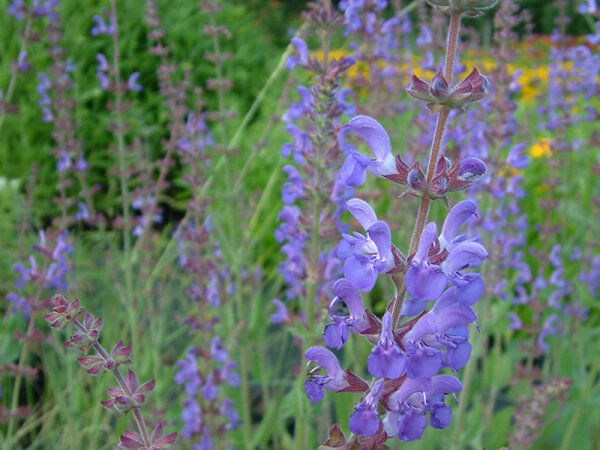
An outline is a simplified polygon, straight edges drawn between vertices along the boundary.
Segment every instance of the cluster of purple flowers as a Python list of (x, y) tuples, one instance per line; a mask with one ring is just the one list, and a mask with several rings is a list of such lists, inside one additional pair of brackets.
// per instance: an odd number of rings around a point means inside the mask
[[(427, 416), (433, 428), (445, 428), (450, 424), (451, 410), (445, 403), (445, 395), (457, 393), (462, 387), (458, 379), (448, 375), (435, 375), (445, 367), (457, 372), (468, 362), (471, 350), (467, 325), (475, 321), (476, 315), (471, 306), (482, 297), (484, 284), (480, 274), (464, 270), (478, 267), (489, 255), (478, 240), (459, 233), (460, 227), (477, 218), (477, 208), (474, 202), (468, 200), (458, 203), (450, 212), (439, 235), (435, 223), (431, 222), (424, 228), (416, 252), (407, 259), (393, 246), (389, 225), (378, 219), (370, 204), (356, 197), (346, 203), (347, 208), (366, 233), (345, 234), (337, 247), (337, 254), (344, 264), (344, 277), (333, 285), (334, 298), (329, 307), (330, 324), (324, 329), (323, 340), (328, 347), (338, 349), (344, 345), (350, 333), (361, 334), (375, 344), (367, 361), (367, 369), (373, 380), (369, 383), (351, 372), (342, 370), (335, 355), (324, 347), (310, 347), (304, 356), (318, 367), (311, 370), (309, 380), (305, 382), (306, 393), (313, 403), (322, 399), (324, 389), (336, 392), (366, 392), (363, 400), (357, 405), (349, 423), (352, 432), (362, 437), (383, 433), (408, 441), (420, 438), (427, 424)], [(369, 158), (357, 152), (348, 155), (344, 172), (346, 181), (354, 185), (364, 182), (365, 171), (404, 184), (415, 176), (404, 170), (400, 159), (392, 156), (389, 138), (381, 125), (371, 117), (359, 116), (351, 120), (348, 127), (369, 145), (375, 158)], [(395, 326), (391, 311), (386, 312), (381, 320), (364, 308), (361, 292), (370, 292), (381, 274), (403, 274), (408, 296), (402, 307), (400, 318), (417, 317)], [(475, 165), (477, 174), (481, 175), (480, 160), (463, 162), (457, 180), (464, 181), (471, 179), (471, 173), (465, 168)], [(342, 304), (347, 307), (349, 315), (341, 315), (337, 312)], [(384, 419), (380, 419), (379, 405), (388, 413)], [(430, 301), (434, 306), (427, 312), (423, 311)], [(326, 374), (317, 374), (320, 367)]]
[[(22, 311), (25, 317), (29, 317), (33, 310), (46, 307), (39, 297), (40, 288), (66, 291), (68, 287), (66, 277), (69, 272), (67, 256), (72, 252), (72, 246), (69, 242), (67, 231), (46, 234), (44, 231), (39, 231), (39, 243), (31, 247), (35, 254), (29, 254), (28, 263), (24, 264), (20, 262), (13, 264), (13, 269), (18, 275), (15, 285), (16, 291), (6, 294), (6, 299), (13, 304), (12, 309), (14, 313)], [(32, 290), (32, 286), (39, 287)]]
[[(181, 434), (183, 438), (188, 439), (195, 435), (200, 435), (201, 439), (195, 448), (204, 449), (213, 449), (213, 438), (221, 439), (220, 435), (226, 431), (239, 427), (240, 421), (233, 399), (219, 397), (219, 386), (226, 383), (235, 388), (239, 387), (240, 379), (237, 370), (237, 363), (229, 358), (228, 353), (222, 345), (220, 338), (215, 336), (211, 339), (209, 352), (198, 347), (189, 347), (184, 359), (176, 363), (181, 368), (175, 375), (175, 383), (185, 386), (186, 396), (182, 413), (184, 424)], [(198, 368), (198, 360), (202, 361), (202, 368)]]
[[(53, 62), (47, 72), (39, 72), (36, 90), (39, 96), (38, 104), (41, 109), (43, 122), (50, 123), (54, 126), (53, 138), (57, 143), (52, 152), (56, 160), (56, 167), (58, 174), (57, 188), (60, 194), (56, 199), (62, 213), (59, 222), (59, 228), (66, 228), (70, 223), (84, 221), (90, 223), (95, 219), (95, 214), (92, 199), (94, 188), (88, 188), (86, 177), (89, 165), (84, 156), (83, 144), (77, 137), (78, 124), (73, 120), (73, 109), (75, 101), (69, 96), (73, 88), (72, 74), (75, 69), (73, 62), (67, 58), (65, 50), (62, 46), (63, 31), (62, 26), (62, 19), (57, 10), (52, 9), (52, 17), (46, 28), (46, 34), (51, 47), (48, 52)], [(77, 179), (80, 190), (77, 197), (72, 197), (71, 188)], [(48, 8), (56, 8), (59, 2), (46, 2)], [(73, 214), (72, 210), (75, 205), (78, 210)]]
[[(501, 279), (493, 290), (503, 298), (510, 298), (516, 308), (509, 313), (510, 329), (520, 330), (531, 335), (534, 342), (526, 350), (533, 356), (548, 352), (550, 347), (546, 338), (552, 335), (563, 334), (570, 321), (586, 321), (589, 309), (582, 306), (574, 280), (576, 274), (568, 273), (563, 261), (567, 255), (559, 243), (550, 248), (545, 241), (540, 243), (541, 249), (527, 248), (525, 236), (528, 226), (527, 216), (521, 213), (519, 202), (525, 194), (520, 185), (523, 181), (521, 176), (515, 176), (506, 183), (507, 189), (496, 188), (491, 192), (496, 198), (503, 199), (504, 214), (496, 214), (499, 218), (491, 228), (494, 246), (498, 249), (503, 271), (511, 269), (516, 273), (513, 286)], [(598, 92), (597, 78), (600, 71), (600, 58), (583, 45), (568, 46), (565, 41), (564, 18), (559, 17), (552, 38), (550, 74), (547, 91), (553, 94), (541, 96), (537, 111), (540, 118), (537, 129), (550, 131), (558, 137), (551, 142), (553, 160), (548, 163), (551, 176), (543, 181), (551, 188), (559, 184), (558, 161), (565, 153), (578, 150), (582, 144), (581, 140), (569, 138), (567, 131), (575, 122), (598, 120), (598, 113), (590, 106), (586, 107), (585, 114), (577, 113), (577, 103), (581, 98), (587, 100)], [(568, 256), (571, 265), (587, 267), (579, 271), (579, 281), (587, 285), (592, 294), (598, 281), (598, 258), (590, 253), (583, 255), (579, 247), (574, 247)], [(548, 209), (546, 225), (536, 225), (535, 229), (543, 235), (554, 235), (560, 230), (559, 226), (549, 226), (551, 210), (559, 207), (559, 201), (550, 189), (546, 198), (542, 198), (541, 203)], [(520, 154), (524, 148), (524, 144), (517, 144), (511, 149), (506, 163), (520, 170), (528, 165), (527, 158)], [(521, 318), (524, 307), (531, 311), (531, 318), (525, 321)], [(511, 214), (515, 233), (508, 232), (508, 222)], [(505, 196), (513, 198), (506, 202)]]
[(55, 7), (59, 5), (59, 0), (46, 0), (42, 2), (39, 0), (34, 0), (32, 6), (28, 7), (23, 0), (14, 0), (7, 6), (7, 13), (22, 22), (27, 16), (38, 17), (48, 17), (52, 22), (56, 17)]
[[(226, 432), (238, 428), (240, 421), (233, 400), (220, 395), (220, 386), (226, 383), (235, 388), (239, 387), (240, 381), (237, 362), (231, 359), (220, 338), (214, 335), (215, 325), (219, 322), (217, 314), (210, 311), (222, 305), (224, 295), (230, 296), (234, 295), (235, 286), (230, 280), (229, 270), (225, 269), (218, 271), (214, 263), (201, 263), (206, 259), (196, 252), (203, 250), (194, 244), (199, 240), (205, 241), (206, 235), (212, 228), (209, 216), (200, 230), (200, 235), (194, 232), (193, 225), (185, 234), (185, 238), (178, 238), (179, 259), (178, 264), (184, 269), (192, 273), (203, 274), (201, 283), (192, 283), (186, 292), (189, 298), (199, 305), (201, 322), (197, 323), (193, 320), (193, 325), (199, 328), (197, 332), (206, 340), (211, 339), (209, 348), (194, 346), (188, 348), (185, 358), (176, 363), (181, 369), (175, 374), (175, 382), (180, 385), (185, 385), (186, 396), (183, 402), (184, 406), (181, 417), (184, 423), (182, 434), (183, 438), (190, 439), (195, 436), (201, 436), (195, 448), (204, 449), (213, 449), (213, 439), (221, 440)], [(213, 253), (213, 260), (221, 260), (220, 251), (216, 248)], [(190, 240), (190, 236), (197, 236), (195, 241)]]
[(175, 382), (179, 385), (184, 385), (185, 395), (181, 417), (184, 423), (181, 436), (186, 439), (200, 438), (194, 448), (211, 449), (219, 442), (224, 442), (226, 433), (240, 426), (241, 422), (233, 400), (224, 395), (225, 384), (237, 388), (240, 384), (237, 362), (231, 358), (220, 337), (215, 335), (220, 318), (219, 312), (225, 301), (235, 295), (236, 286), (227, 267), (222, 267), (222, 256), (220, 248), (212, 243), (209, 235), (214, 229), (211, 216), (206, 214), (207, 201), (200, 200), (199, 188), (205, 180), (205, 170), (210, 164), (209, 150), (214, 144), (212, 134), (205, 120), (206, 114), (189, 112), (181, 133), (174, 146), (189, 169), (184, 178), (190, 185), (194, 194), (188, 205), (189, 223), (181, 225), (175, 235), (178, 252), (178, 264), (193, 280), (186, 290), (187, 297), (198, 305), (199, 317), (186, 319), (206, 344), (202, 346), (189, 346), (184, 358), (176, 363), (181, 368), (175, 375)]

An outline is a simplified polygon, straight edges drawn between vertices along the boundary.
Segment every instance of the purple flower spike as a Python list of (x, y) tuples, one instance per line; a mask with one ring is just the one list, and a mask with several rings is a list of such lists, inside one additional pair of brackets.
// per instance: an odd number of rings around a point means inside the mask
[[(323, 334), (323, 338), (326, 345), (331, 348), (341, 348), (345, 343), (348, 337), (349, 332), (359, 333), (368, 328), (368, 322), (366, 318), (362, 298), (359, 289), (354, 286), (344, 279), (340, 279), (334, 285), (333, 292), (336, 296), (329, 306), (329, 315), (335, 322), (326, 326)], [(345, 303), (349, 312), (348, 316), (335, 316), (332, 311), (341, 302)]]
[(377, 412), (377, 408), (384, 386), (384, 379), (379, 379), (374, 385), (370, 392), (365, 396), (365, 400), (355, 406), (355, 412), (350, 416), (349, 423), (349, 428), (352, 433), (364, 436), (371, 436), (377, 433), (381, 425), (381, 421)]
[(422, 233), (418, 249), (406, 274), (405, 279), (407, 290), (411, 297), (427, 301), (435, 300), (441, 295), (445, 288), (447, 283), (446, 276), (439, 266), (430, 263), (427, 259), (431, 245), (437, 240), (437, 228), (434, 222), (430, 222), (426, 227)]
[(390, 313), (386, 312), (383, 318), (383, 324), (379, 342), (373, 349), (368, 359), (367, 363), (369, 372), (373, 377), (380, 378), (396, 379), (401, 377), (405, 373), (407, 362), (407, 355), (401, 351), (394, 339), (392, 328), (392, 317)]
[(385, 222), (378, 220), (371, 206), (363, 200), (357, 199), (350, 199), (346, 205), (348, 210), (356, 218), (366, 231), (367, 237), (355, 232), (353, 236), (343, 233), (343, 240), (338, 244), (337, 255), (344, 263), (344, 276), (352, 284), (363, 291), (368, 292), (374, 287), (379, 273), (384, 273), (393, 269), (395, 263), (391, 248), (391, 233), (389, 227)]

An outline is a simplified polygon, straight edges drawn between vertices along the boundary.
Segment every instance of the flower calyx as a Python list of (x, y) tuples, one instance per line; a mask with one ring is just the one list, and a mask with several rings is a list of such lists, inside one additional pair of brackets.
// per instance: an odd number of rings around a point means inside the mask
[(431, 5), (444, 12), (448, 11), (473, 17), (484, 15), (486, 10), (495, 6), (498, 0), (427, 0)]
[(96, 319), (90, 314), (86, 313), (85, 317), (82, 323), (77, 325), (78, 330), (71, 335), (68, 341), (64, 343), (64, 346), (68, 348), (73, 347), (81, 352), (85, 355), (91, 346), (92, 346), (98, 341), (103, 325), (103, 320), (101, 316)]
[(122, 341), (119, 341), (111, 350), (109, 358), (105, 359), (102, 355), (98, 354), (90, 356), (81, 357), (77, 359), (80, 365), (85, 368), (88, 374), (93, 375), (99, 375), (107, 371), (115, 369), (122, 364), (132, 364), (132, 362), (129, 358), (131, 351), (131, 346), (125, 347)]
[(147, 447), (142, 437), (137, 433), (127, 430), (125, 430), (124, 434), (120, 436), (120, 442), (115, 446), (119, 449), (151, 450), (173, 448), (177, 440), (177, 434), (176, 432), (166, 435), (164, 434), (162, 425), (158, 425), (152, 432), (150, 439), (150, 447)]
[(418, 162), (408, 165), (397, 155), (395, 161), (398, 173), (384, 176), (389, 180), (408, 188), (402, 195), (409, 194), (416, 197), (428, 196), (432, 200), (441, 199), (447, 204), (446, 193), (459, 191), (467, 189), (478, 179), (486, 173), (487, 168), (484, 162), (477, 158), (473, 157), (468, 157), (459, 162), (452, 163), (449, 159), (443, 156), (439, 160), (434, 175), (431, 181), (427, 182), (426, 176), (420, 168)]
[(415, 75), (412, 76), (411, 83), (406, 89), (407, 93), (412, 97), (418, 100), (425, 102), (432, 113), (436, 113), (444, 108), (455, 109), (464, 111), (468, 105), (482, 100), (488, 93), (489, 82), (487, 78), (481, 74), (475, 67), (467, 77), (457, 84), (451, 87), (440, 69), (429, 83), (422, 80)]
[(100, 403), (107, 409), (113, 407), (124, 414), (135, 408), (139, 408), (144, 405), (146, 398), (146, 394), (152, 391), (155, 385), (155, 379), (141, 385), (138, 384), (138, 377), (133, 371), (129, 370), (127, 375), (124, 380), (126, 386), (122, 387), (114, 387), (108, 389), (109, 399)]
[(350, 439), (347, 438), (337, 424), (334, 424), (329, 431), (328, 439), (322, 445), (318, 447), (318, 450), (385, 450), (389, 450), (389, 447), (384, 443), (388, 438), (388, 436), (382, 428), (373, 436), (354, 436)]
[(79, 300), (77, 299), (70, 303), (60, 294), (55, 294), (51, 300), (53, 312), (44, 315), (45, 320), (49, 322), (51, 327), (61, 330), (65, 328), (70, 323), (74, 321), (84, 310), (81, 306)]

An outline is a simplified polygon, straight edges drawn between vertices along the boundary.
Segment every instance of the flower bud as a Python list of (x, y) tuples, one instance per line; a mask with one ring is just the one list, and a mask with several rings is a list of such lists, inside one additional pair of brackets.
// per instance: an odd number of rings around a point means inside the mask
[(68, 348), (72, 347), (86, 354), (89, 349), (94, 343), (98, 341), (103, 322), (100, 316), (97, 320), (90, 314), (87, 313), (81, 325), (84, 330), (79, 330), (73, 333), (68, 342), (63, 345)]
[(466, 181), (471, 181), (476, 179), (484, 174), (488, 170), (484, 162), (477, 158), (472, 157), (468, 157), (461, 161), (459, 165), (458, 172), (458, 179)]
[(74, 320), (83, 312), (78, 299), (75, 299), (70, 305), (62, 295), (57, 294), (52, 298), (51, 303), (53, 308), (53, 312), (43, 316), (49, 322), (51, 327), (61, 330)]
[(488, 79), (481, 75), (475, 67), (470, 74), (463, 80), (453, 87), (449, 87), (447, 80), (444, 77), (441, 70), (437, 72), (430, 83), (424, 82), (414, 75), (411, 80), (411, 84), (406, 89), (407, 93), (414, 98), (421, 101), (427, 102), (427, 106), (434, 114), (444, 107), (448, 107), (453, 109), (464, 110), (466, 106), (482, 99), (487, 95), (489, 83)]
[(408, 173), (406, 178), (407, 186), (416, 191), (422, 191), (425, 186), (425, 176), (418, 166), (410, 169)]
[(439, 70), (433, 78), (429, 90), (430, 94), (435, 98), (440, 99), (445, 99), (448, 94), (448, 88), (449, 86), (441, 70)]

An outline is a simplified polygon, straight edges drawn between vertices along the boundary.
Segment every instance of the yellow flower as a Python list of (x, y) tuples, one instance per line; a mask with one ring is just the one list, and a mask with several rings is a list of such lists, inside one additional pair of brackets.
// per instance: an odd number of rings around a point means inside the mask
[(530, 150), (530, 154), (535, 158), (546, 157), (552, 156), (551, 144), (552, 142), (550, 138), (542, 137), (538, 142), (531, 146)]

